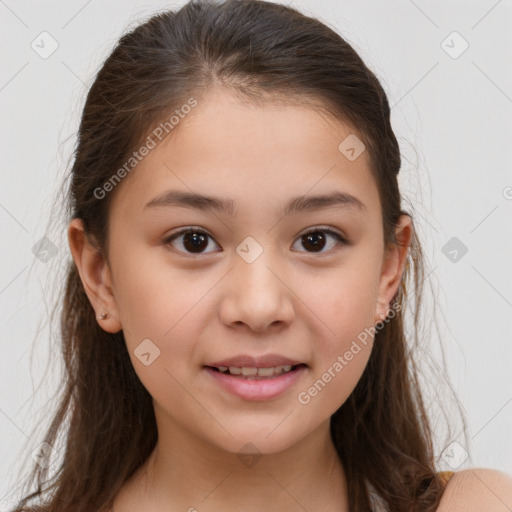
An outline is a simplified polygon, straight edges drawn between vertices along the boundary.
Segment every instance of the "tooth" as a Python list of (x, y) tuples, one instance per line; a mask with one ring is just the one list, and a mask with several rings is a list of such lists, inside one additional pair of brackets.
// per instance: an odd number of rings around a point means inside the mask
[(245, 376), (253, 376), (257, 374), (258, 373), (258, 369), (256, 368), (242, 367), (241, 369), (241, 373)]
[(274, 375), (279, 375), (291, 371), (293, 365), (280, 365), (280, 366), (265, 368), (246, 367), (242, 367), (228, 366), (230, 367), (222, 366), (218, 367), (219, 371), (226, 372), (229, 368), (229, 373), (234, 375), (253, 376), (270, 377)]
[(265, 377), (267, 377), (272, 376), (275, 372), (274, 368), (270, 367), (271, 368), (258, 368), (257, 370), (258, 376)]

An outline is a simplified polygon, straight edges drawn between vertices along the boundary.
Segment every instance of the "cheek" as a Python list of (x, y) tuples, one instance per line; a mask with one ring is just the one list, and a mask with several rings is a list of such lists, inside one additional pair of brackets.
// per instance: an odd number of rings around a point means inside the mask
[[(198, 358), (195, 344), (187, 341), (200, 339), (200, 334), (205, 328), (204, 323), (208, 317), (204, 309), (208, 307), (208, 292), (218, 279), (195, 275), (192, 271), (187, 273), (162, 262), (163, 258), (150, 260), (147, 256), (139, 258), (132, 254), (130, 258), (117, 262), (117, 279), (121, 285), (116, 286), (116, 298), (128, 350), (135, 370), (144, 384), (160, 386), (162, 379), (154, 374), (167, 370), (178, 378), (185, 374), (186, 368), (183, 361), (193, 364)], [(145, 365), (139, 356), (143, 347), (143, 353), (150, 353), (149, 360), (155, 360), (151, 365)]]
[(355, 388), (365, 369), (373, 347), (373, 306), (364, 295), (359, 297), (352, 296), (348, 301), (344, 297), (332, 303), (322, 311), (322, 318), (326, 318), (330, 329), (324, 335), (319, 337), (315, 347), (314, 364), (312, 368), (311, 376), (300, 389), (297, 398), (298, 402), (311, 408), (309, 414), (315, 417), (330, 416), (343, 404)]
[(116, 272), (116, 298), (120, 310), (121, 322), (133, 335), (149, 337), (170, 338), (177, 329), (191, 323), (191, 318), (196, 314), (195, 308), (208, 292), (213, 280), (200, 272), (185, 271), (172, 265), (163, 248), (159, 247), (147, 248), (137, 251), (129, 251), (127, 246), (118, 250), (118, 258), (115, 264)]
[(323, 331), (325, 335), (319, 338), (323, 340), (322, 353), (330, 353), (334, 350), (343, 350), (347, 344), (361, 332), (373, 325), (376, 300), (377, 300), (380, 269), (374, 261), (370, 259), (364, 260), (353, 258), (354, 261), (345, 262), (339, 269), (328, 274), (320, 281), (316, 281), (316, 286), (312, 280), (303, 280), (303, 285), (301, 297), (307, 298), (307, 304), (320, 325), (324, 325)]
[(298, 396), (299, 403), (312, 405), (320, 416), (324, 412), (332, 413), (346, 400), (357, 384), (367, 364), (373, 346), (375, 301), (377, 296), (379, 271), (375, 258), (360, 259), (352, 265), (347, 265), (335, 272), (312, 292), (309, 281), (304, 284), (303, 297), (308, 297), (308, 305), (313, 312), (313, 320), (321, 331), (316, 337), (314, 366), (311, 378), (300, 391), (304, 392), (302, 401)]

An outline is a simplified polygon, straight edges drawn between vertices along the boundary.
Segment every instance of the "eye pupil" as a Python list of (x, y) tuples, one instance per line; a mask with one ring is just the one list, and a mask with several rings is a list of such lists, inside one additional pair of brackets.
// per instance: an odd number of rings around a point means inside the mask
[(317, 232), (311, 232), (305, 235), (304, 234), (303, 240), (304, 238), (307, 242), (305, 243), (311, 243), (314, 251), (320, 251), (324, 248), (325, 244), (325, 237), (323, 233), (319, 231), (315, 231)]
[[(201, 249), (201, 244), (204, 244), (206, 237), (202, 234), (192, 231), (190, 231), (184, 234), (183, 243), (184, 247), (192, 252), (197, 249)], [(191, 243), (190, 247), (186, 245)]]

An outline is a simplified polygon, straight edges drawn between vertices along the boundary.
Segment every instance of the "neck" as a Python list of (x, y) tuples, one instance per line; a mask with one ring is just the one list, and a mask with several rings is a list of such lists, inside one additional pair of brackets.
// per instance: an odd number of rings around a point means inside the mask
[(121, 510), (131, 510), (126, 504), (132, 504), (134, 510), (150, 503), (158, 506), (155, 510), (213, 511), (217, 510), (255, 512), (264, 511), (305, 511), (336, 510), (340, 512), (348, 512), (348, 496), (345, 475), (331, 438), (328, 421), (298, 443), (278, 453), (247, 455), (228, 452), (178, 428), (159, 430), (158, 443), (148, 460), (130, 481), (130, 498), (125, 494)]

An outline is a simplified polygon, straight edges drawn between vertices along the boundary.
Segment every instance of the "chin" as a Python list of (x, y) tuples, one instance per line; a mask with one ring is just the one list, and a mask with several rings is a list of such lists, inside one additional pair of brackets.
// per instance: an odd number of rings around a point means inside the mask
[(232, 428), (228, 430), (232, 437), (228, 434), (213, 439), (208, 435), (208, 441), (223, 450), (236, 454), (276, 454), (285, 451), (301, 440), (307, 433), (298, 432), (296, 428), (289, 430), (291, 425), (285, 426), (280, 423), (286, 415), (278, 420), (256, 429), (254, 423), (247, 424), (244, 428), (242, 423), (239, 428)]

